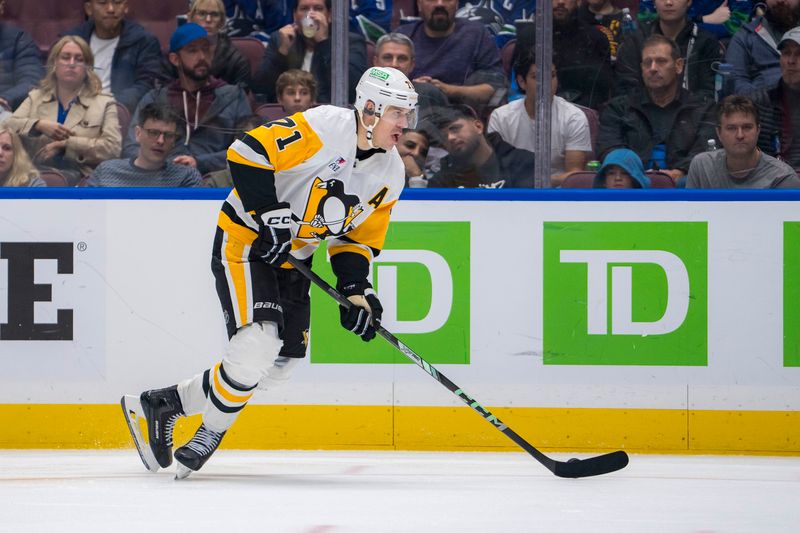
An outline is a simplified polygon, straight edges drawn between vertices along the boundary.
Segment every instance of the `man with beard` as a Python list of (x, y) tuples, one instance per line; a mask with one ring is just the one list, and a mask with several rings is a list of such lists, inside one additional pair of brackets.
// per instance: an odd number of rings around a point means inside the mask
[(498, 133), (490, 133), (484, 137), (484, 125), (473, 109), (465, 105), (456, 105), (445, 111), (439, 125), (449, 155), (442, 159), (441, 168), (428, 182), (428, 188), (529, 188), (534, 186), (535, 155), (527, 150), (518, 149), (505, 142)]
[(786, 32), (779, 44), (781, 77), (777, 84), (773, 87), (754, 93), (752, 97), (758, 108), (761, 119), (761, 131), (759, 139), (759, 146), (762, 151), (773, 156), (778, 157), (795, 168), (800, 168), (800, 96), (800, 25)]
[(721, 61), (722, 51), (718, 39), (711, 33), (690, 20), (687, 15), (691, 0), (655, 0), (655, 5), (658, 15), (655, 19), (639, 24), (636, 32), (627, 37), (621, 46), (615, 67), (617, 76), (618, 87), (617, 94), (642, 86), (641, 52), (642, 44), (649, 35), (661, 34), (675, 41), (679, 47), (684, 61), (684, 68), (681, 81), (682, 86), (692, 92), (702, 91), (712, 95), (715, 87), (715, 73), (711, 66)]
[(687, 188), (763, 189), (768, 188), (800, 188), (800, 180), (792, 167), (777, 159), (761, 152), (756, 145), (759, 135), (759, 115), (756, 107), (751, 100), (742, 96), (732, 95), (725, 98), (719, 105), (717, 133), (723, 148), (715, 151), (703, 152), (693, 158), (687, 177)]
[(683, 89), (680, 83), (684, 67), (684, 60), (676, 43), (663, 35), (654, 33), (643, 43), (641, 68), (645, 89), (612, 99), (601, 114), (597, 145), (601, 159), (614, 148), (629, 148), (636, 152), (648, 168), (662, 171), (676, 182), (685, 175), (693, 156), (706, 149), (708, 139), (714, 139), (714, 101)]
[(770, 88), (776, 85), (781, 75), (779, 62), (780, 54), (777, 46), (785, 32), (800, 24), (800, 0), (766, 0), (767, 8), (763, 16), (756, 17), (737, 32), (732, 39), (727, 50), (725, 61), (734, 66), (731, 76), (734, 94), (747, 94), (763, 88)]
[(162, 55), (160, 45), (156, 37), (147, 31), (139, 24), (126, 18), (129, 6), (127, 0), (116, 1), (88, 0), (84, 2), (84, 12), (89, 19), (79, 26), (70, 30), (66, 34), (80, 36), (89, 43), (95, 59), (93, 68), (103, 82), (103, 90), (112, 94), (117, 101), (133, 111), (143, 95), (154, 87), (154, 82), (159, 75)]
[(426, 83), (441, 91), (450, 103), (464, 103), (478, 107), (499, 102), (505, 94), (505, 77), (503, 73), (498, 49), (492, 36), (481, 23), (454, 17), (458, 6), (458, 0), (418, 0), (417, 4), (422, 20), (401, 26), (395, 31), (409, 36), (414, 45), (415, 61), (412, 76), (413, 84)]
[(558, 76), (559, 96), (575, 104), (597, 109), (610, 98), (613, 77), (611, 65), (610, 45), (606, 36), (595, 26), (581, 22), (578, 17), (578, 0), (553, 0), (553, 61), (557, 68)]
[(211, 45), (207, 31), (195, 23), (188, 23), (179, 27), (170, 38), (169, 61), (178, 70), (178, 78), (165, 87), (155, 89), (144, 95), (136, 109), (123, 148), (123, 157), (133, 157), (137, 155), (140, 147), (136, 139), (135, 125), (139, 123), (139, 111), (152, 102), (171, 107), (180, 117), (178, 138), (169, 154), (173, 163), (187, 165), (195, 168), (203, 174), (226, 167), (226, 150), (234, 140), (238, 127), (252, 112), (243, 89), (226, 83), (210, 76), (210, 66), (212, 58)]

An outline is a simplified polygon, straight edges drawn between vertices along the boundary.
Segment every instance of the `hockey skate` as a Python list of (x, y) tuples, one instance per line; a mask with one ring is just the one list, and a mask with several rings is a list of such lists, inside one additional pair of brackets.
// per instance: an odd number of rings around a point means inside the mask
[[(179, 417), (185, 414), (178, 394), (176, 385), (168, 388), (146, 391), (137, 398), (133, 396), (124, 396), (121, 401), (128, 425), (140, 456), (147, 469), (156, 472), (160, 467), (167, 468), (172, 462), (172, 436), (175, 423)], [(148, 441), (146, 444), (141, 432), (139, 421), (142, 417), (146, 421), (148, 432)]]
[(202, 423), (194, 436), (187, 444), (179, 448), (175, 452), (175, 457), (177, 463), (176, 479), (183, 479), (189, 476), (193, 472), (199, 470), (216, 450), (225, 434), (225, 432), (219, 433), (208, 429)]

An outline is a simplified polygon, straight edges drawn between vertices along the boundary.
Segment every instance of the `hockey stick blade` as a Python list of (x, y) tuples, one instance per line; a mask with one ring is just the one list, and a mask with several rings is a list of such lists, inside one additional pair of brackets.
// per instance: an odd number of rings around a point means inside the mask
[[(377, 324), (376, 332), (407, 357), (481, 416), (494, 427), (514, 442), (558, 477), (577, 478), (600, 475), (620, 470), (628, 464), (629, 458), (623, 450), (585, 459), (571, 459), (566, 462), (557, 461), (547, 456), (529, 443), (500, 420), (462, 389), (383, 327)], [(342, 306), (348, 308), (353, 304), (333, 287), (315, 273), (305, 263), (290, 255), (288, 262)]]
[(121, 398), (121, 405), (127, 424), (129, 430), (140, 457), (146, 469), (152, 472), (157, 472), (160, 467), (150, 447), (149, 442), (143, 437), (139, 423), (140, 419), (144, 420), (143, 411), (139, 397), (131, 395), (126, 395)]

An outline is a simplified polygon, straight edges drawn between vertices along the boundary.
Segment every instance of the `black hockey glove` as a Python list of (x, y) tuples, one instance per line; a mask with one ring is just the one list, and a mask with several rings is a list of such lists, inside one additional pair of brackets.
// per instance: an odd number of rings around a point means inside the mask
[(273, 266), (278, 267), (287, 261), (291, 246), (292, 237), (291, 232), (291, 212), (287, 203), (276, 203), (257, 213), (254, 218), (259, 225), (258, 236), (252, 244), (252, 250), (262, 261)]
[(371, 341), (376, 336), (376, 327), (380, 325), (383, 309), (377, 296), (372, 288), (366, 288), (362, 294), (348, 294), (345, 287), (342, 292), (353, 305), (348, 309), (340, 305), (340, 321), (343, 327), (361, 337), (362, 340), (366, 342)]

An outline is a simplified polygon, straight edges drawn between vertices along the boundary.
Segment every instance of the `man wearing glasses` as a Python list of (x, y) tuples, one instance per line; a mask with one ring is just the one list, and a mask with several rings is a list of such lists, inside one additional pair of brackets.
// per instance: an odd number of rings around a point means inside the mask
[(89, 43), (95, 59), (93, 68), (103, 82), (103, 91), (113, 94), (116, 100), (133, 112), (142, 96), (154, 87), (154, 81), (160, 76), (161, 60), (161, 51), (158, 39), (137, 23), (126, 18), (128, 7), (128, 0), (86, 0), (83, 6), (88, 20), (81, 25), (66, 32), (67, 35), (78, 35)]
[(178, 118), (169, 107), (152, 103), (147, 105), (140, 111), (138, 123), (135, 127), (135, 135), (139, 146), (138, 155), (129, 159), (115, 159), (102, 162), (90, 177), (87, 185), (95, 187), (198, 187), (202, 185), (201, 175), (194, 167), (176, 164), (167, 160), (167, 156), (174, 146), (178, 136), (177, 129)]

